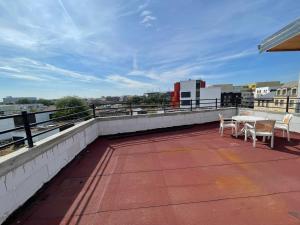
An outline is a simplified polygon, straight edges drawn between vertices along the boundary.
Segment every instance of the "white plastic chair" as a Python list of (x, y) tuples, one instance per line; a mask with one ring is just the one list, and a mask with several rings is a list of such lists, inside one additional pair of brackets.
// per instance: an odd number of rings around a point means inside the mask
[(274, 132), (275, 120), (261, 120), (255, 122), (254, 125), (252, 125), (248, 123), (245, 124), (245, 141), (247, 141), (248, 135), (248, 134), (252, 136), (253, 142), (253, 147), (256, 147), (256, 143), (258, 135), (263, 137), (263, 142), (265, 141), (265, 137), (271, 137), (271, 148), (275, 147), (274, 146)]
[(220, 122), (219, 134), (220, 132), (222, 137), (223, 136), (224, 130), (224, 128), (231, 128), (232, 130), (232, 135), (234, 130), (235, 131), (235, 135), (237, 139), (237, 125), (236, 121), (232, 120), (234, 119), (228, 118), (223, 118), (225, 117), (221, 114), (219, 114)]
[(283, 118), (283, 120), (281, 121), (276, 121), (275, 125), (275, 129), (281, 129), (283, 133), (283, 137), (285, 137), (285, 130), (287, 133), (287, 138), (289, 142), (290, 140), (290, 135), (289, 130), (290, 126), (290, 122), (293, 116), (292, 114), (286, 114)]

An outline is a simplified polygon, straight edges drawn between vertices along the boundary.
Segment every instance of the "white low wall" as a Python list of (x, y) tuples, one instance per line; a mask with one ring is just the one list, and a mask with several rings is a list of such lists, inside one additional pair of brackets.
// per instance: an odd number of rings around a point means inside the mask
[(130, 116), (118, 117), (102, 118), (98, 118), (99, 122), (99, 135), (109, 135), (121, 133), (142, 131), (155, 129), (187, 125), (199, 124), (204, 123), (211, 122), (219, 120), (219, 112), (225, 116), (230, 118), (234, 115), (236, 115), (236, 108), (225, 108), (227, 109), (210, 110), (206, 110), (195, 112), (183, 112), (169, 113), (165, 115), (155, 115), (157, 114), (149, 115), (141, 115), (132, 117)]
[(94, 119), (89, 121), (84, 122), (58, 134), (54, 135), (36, 143), (36, 146), (29, 150), (27, 148), (23, 148), (15, 152), (0, 158), (0, 224), (14, 211), (23, 204), (41, 188), (43, 184), (51, 179), (77, 155), (81, 151), (90, 143), (94, 141), (98, 136), (98, 126)]
[(35, 143), (35, 145), (32, 149), (23, 148), (6, 156), (0, 157), (0, 224), (14, 211), (23, 204), (41, 188), (43, 184), (51, 179), (79, 153), (89, 144), (93, 142), (99, 135), (108, 135), (120, 133), (131, 132), (185, 125), (199, 124), (218, 120), (218, 114), (221, 113), (226, 117), (230, 117), (236, 114), (236, 108), (228, 108), (230, 109), (209, 110), (198, 112), (191, 112), (171, 113), (164, 115), (142, 115), (131, 117), (125, 116), (121, 117), (101, 118), (93, 119), (79, 124), (62, 132)]
[[(274, 120), (281, 121), (283, 118), (285, 114), (286, 113), (279, 112), (261, 111), (250, 109), (239, 109), (239, 111), (250, 111), (256, 116), (266, 117), (266, 118)], [(293, 114), (293, 117), (290, 123), (290, 129), (291, 131), (300, 133), (300, 114)]]

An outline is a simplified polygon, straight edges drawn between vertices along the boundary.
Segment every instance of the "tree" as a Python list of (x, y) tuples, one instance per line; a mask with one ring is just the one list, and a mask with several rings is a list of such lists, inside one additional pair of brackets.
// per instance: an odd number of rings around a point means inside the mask
[(15, 102), (18, 104), (30, 104), (35, 103), (35, 102), (27, 98), (22, 98), (18, 100)]
[(54, 105), (54, 102), (52, 100), (44, 99), (41, 98), (37, 100), (37, 103), (42, 104), (46, 106)]
[[(86, 110), (90, 109), (86, 102), (82, 99), (78, 97), (71, 96), (67, 96), (57, 100), (55, 105), (57, 109), (72, 108), (70, 109), (69, 109), (58, 111), (54, 114), (54, 118), (65, 116), (69, 116), (60, 120), (69, 120), (73, 119), (84, 118), (92, 114), (91, 113), (91, 112)], [(74, 113), (78, 113), (78, 114), (70, 116), (67, 115), (74, 114), (76, 114)]]

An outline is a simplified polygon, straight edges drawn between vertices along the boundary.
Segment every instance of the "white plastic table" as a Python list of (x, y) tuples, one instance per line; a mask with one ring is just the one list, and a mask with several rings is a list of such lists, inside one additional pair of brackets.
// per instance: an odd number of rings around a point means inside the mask
[[(241, 115), (239, 116), (233, 116), (232, 119), (236, 121), (238, 123), (255, 123), (256, 121), (265, 120), (267, 119), (263, 117), (253, 116), (245, 116)], [(243, 127), (238, 133), (238, 135), (240, 135), (244, 134), (245, 130), (245, 127)]]
[(263, 117), (253, 116), (245, 116), (241, 115), (239, 116), (233, 116), (232, 119), (238, 122), (255, 122), (261, 120), (265, 120), (267, 119)]

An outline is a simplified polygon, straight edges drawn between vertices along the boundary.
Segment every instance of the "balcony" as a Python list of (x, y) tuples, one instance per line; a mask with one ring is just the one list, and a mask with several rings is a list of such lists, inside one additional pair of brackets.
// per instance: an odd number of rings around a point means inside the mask
[[(245, 142), (240, 138), (233, 138), (229, 129), (222, 138), (218, 132), (217, 116), (220, 112), (229, 118), (237, 113), (236, 108), (224, 108), (224, 109), (171, 113), (163, 115), (145, 115), (90, 119), (69, 129), (38, 142), (29, 150), (25, 148), (0, 158), (0, 189), (2, 221), (6, 219), (14, 210), (26, 202), (22, 207), (8, 218), (7, 224), (166, 224), (298, 224), (300, 219), (300, 182), (299, 177), (300, 133), (292, 132), (291, 142), (287, 142), (280, 133), (276, 133), (275, 148), (271, 150), (267, 144), (259, 141), (255, 150), (249, 141)], [(291, 129), (297, 131), (299, 117)]]

